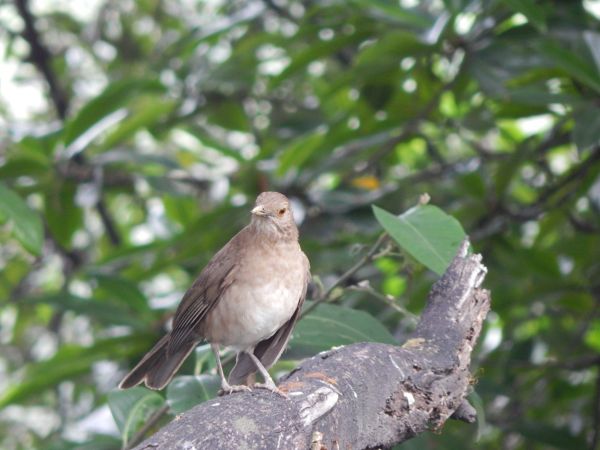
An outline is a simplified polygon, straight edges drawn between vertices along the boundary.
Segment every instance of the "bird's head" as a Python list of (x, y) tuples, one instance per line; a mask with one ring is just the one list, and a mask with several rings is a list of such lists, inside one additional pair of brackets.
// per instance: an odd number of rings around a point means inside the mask
[(251, 223), (259, 233), (266, 233), (271, 237), (277, 239), (287, 238), (288, 239), (297, 239), (298, 233), (289, 201), (287, 197), (277, 192), (263, 192), (256, 199), (255, 206), (252, 210), (252, 219)]

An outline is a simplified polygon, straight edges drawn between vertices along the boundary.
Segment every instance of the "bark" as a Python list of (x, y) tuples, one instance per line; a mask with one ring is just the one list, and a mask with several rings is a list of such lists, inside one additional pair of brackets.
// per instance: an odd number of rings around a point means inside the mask
[(465, 241), (455, 259), (440, 280), (434, 284), (419, 323), (412, 337), (402, 347), (375, 343), (361, 343), (333, 349), (305, 361), (281, 381), (280, 388), (288, 393), (289, 400), (261, 389), (214, 399), (197, 406), (178, 417), (136, 448), (141, 449), (352, 449), (386, 448), (409, 439), (429, 429), (439, 430), (449, 417), (469, 422), (475, 421), (475, 410), (466, 400), (473, 378), (469, 370), (471, 354), (490, 306), (490, 292), (479, 288), (487, 272), (479, 255), (467, 255), (468, 241)]

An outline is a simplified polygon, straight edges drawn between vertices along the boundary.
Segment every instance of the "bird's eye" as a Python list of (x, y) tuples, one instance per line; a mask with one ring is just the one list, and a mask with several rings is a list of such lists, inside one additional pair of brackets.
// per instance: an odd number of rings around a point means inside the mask
[(278, 214), (280, 217), (284, 215), (286, 211), (286, 208), (282, 208), (278, 210)]

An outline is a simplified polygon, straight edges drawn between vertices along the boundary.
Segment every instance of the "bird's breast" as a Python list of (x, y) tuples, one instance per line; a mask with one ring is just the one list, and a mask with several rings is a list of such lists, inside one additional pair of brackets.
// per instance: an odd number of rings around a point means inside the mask
[[(242, 349), (251, 348), (261, 341), (271, 336), (290, 319), (296, 310), (306, 284), (305, 267), (302, 254), (298, 247), (287, 252), (283, 249), (269, 248), (254, 253), (253, 259), (243, 259), (239, 261), (234, 280), (224, 292), (208, 316), (203, 331), (204, 337), (209, 341)], [(280, 257), (281, 249), (286, 257)]]

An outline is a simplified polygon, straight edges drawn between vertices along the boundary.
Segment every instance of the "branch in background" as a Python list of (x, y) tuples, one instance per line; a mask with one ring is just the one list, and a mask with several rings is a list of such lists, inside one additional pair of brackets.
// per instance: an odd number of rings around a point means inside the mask
[[(15, 0), (15, 4), (19, 13), (24, 23), (23, 37), (28, 43), (30, 47), (30, 60), (41, 73), (46, 81), (50, 91), (50, 95), (55, 108), (60, 119), (64, 122), (67, 118), (68, 106), (69, 102), (66, 94), (64, 90), (61, 86), (55, 73), (51, 65), (51, 54), (43, 44), (35, 25), (35, 18), (30, 11), (28, 0)], [(109, 213), (102, 195), (100, 195), (96, 207), (111, 243), (114, 245), (119, 245), (121, 240), (113, 219)], [(86, 161), (82, 154), (78, 154), (73, 157), (74, 162), (84, 165)]]
[[(589, 157), (581, 162), (555, 183), (547, 187), (542, 191), (534, 202), (528, 205), (519, 207), (519, 209), (507, 209), (507, 213), (512, 217), (522, 220), (529, 220), (537, 218), (541, 213), (550, 207), (558, 207), (568, 200), (575, 190), (579, 187), (581, 179), (587, 175), (595, 166), (600, 160), (600, 146), (593, 149)], [(575, 186), (558, 195), (562, 190), (568, 188), (570, 184)]]
[(464, 241), (457, 256), (441, 279), (433, 286), (424, 312), (413, 336), (402, 346), (371, 343), (354, 344), (324, 352), (304, 362), (278, 386), (288, 394), (288, 400), (262, 389), (221, 397), (201, 404), (184, 413), (135, 449), (207, 448), (216, 449), (242, 448), (308, 448), (315, 442), (325, 448), (387, 448), (407, 440), (429, 429), (439, 430), (450, 416), (471, 423), (475, 418), (474, 409), (466, 400), (473, 379), (469, 371), (471, 355), (490, 305), (490, 293), (479, 288), (486, 272), (479, 255), (467, 255), (468, 241)]
[(389, 236), (384, 232), (379, 237), (375, 243), (361, 259), (345, 272), (326, 290), (319, 294), (319, 295), (309, 307), (304, 310), (301, 317), (305, 316), (313, 310), (319, 304), (328, 300), (335, 289), (340, 286), (353, 276), (354, 274), (364, 266), (372, 261), (377, 254), (379, 249), (387, 240)]
[(46, 47), (42, 44), (40, 36), (35, 26), (35, 19), (30, 10), (28, 0), (15, 0), (15, 5), (24, 23), (24, 28), (22, 34), (23, 38), (27, 41), (30, 47), (30, 61), (42, 74), (47, 83), (54, 106), (60, 119), (64, 121), (67, 117), (68, 105), (68, 99), (66, 93), (61, 87), (51, 66), (51, 61), (52, 57)]
[(554, 183), (549, 185), (541, 191), (536, 200), (526, 205), (508, 206), (498, 202), (495, 207), (479, 220), (475, 230), (472, 234), (474, 239), (478, 240), (501, 231), (511, 221), (519, 223), (537, 219), (548, 209), (562, 207), (581, 186), (581, 180), (594, 170), (600, 161), (600, 146), (593, 149), (587, 159), (582, 161)]

